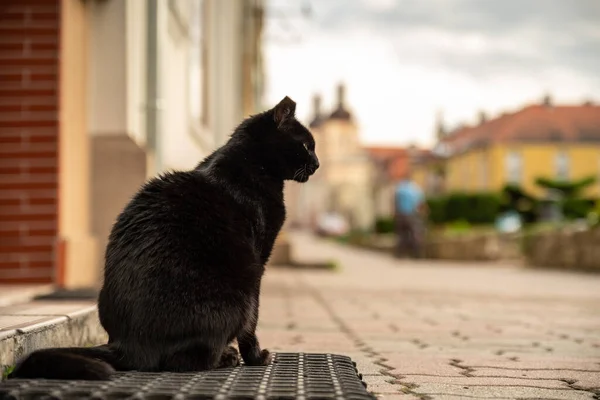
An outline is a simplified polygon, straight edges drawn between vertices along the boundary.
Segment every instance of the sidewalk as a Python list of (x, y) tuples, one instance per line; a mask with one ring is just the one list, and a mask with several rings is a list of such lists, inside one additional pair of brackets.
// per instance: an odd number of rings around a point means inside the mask
[(296, 255), (308, 254), (337, 260), (342, 267), (340, 272), (297, 271), (272, 268), (265, 275), (259, 327), (259, 338), (263, 346), (276, 351), (331, 352), (349, 355), (355, 360), (371, 390), (389, 399), (457, 399), (461, 398), (544, 399), (598, 399), (600, 392), (600, 276), (524, 269), (507, 265), (413, 262), (397, 261), (384, 255), (358, 250), (297, 234), (293, 236)]

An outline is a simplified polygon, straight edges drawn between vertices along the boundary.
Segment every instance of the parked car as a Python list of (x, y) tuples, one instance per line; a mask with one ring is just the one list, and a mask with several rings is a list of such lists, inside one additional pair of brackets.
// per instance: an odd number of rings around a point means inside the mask
[(341, 236), (347, 234), (349, 231), (349, 225), (345, 218), (341, 214), (333, 212), (323, 213), (318, 217), (317, 222), (316, 233), (321, 236)]

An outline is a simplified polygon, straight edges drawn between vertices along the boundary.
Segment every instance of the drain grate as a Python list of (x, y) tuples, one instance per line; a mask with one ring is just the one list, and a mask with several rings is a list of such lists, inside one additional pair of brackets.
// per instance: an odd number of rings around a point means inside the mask
[(90, 399), (99, 400), (125, 399), (168, 400), (206, 400), (211, 399), (222, 400), (229, 399), (244, 400), (248, 399), (275, 400), (302, 399), (306, 400), (329, 399), (376, 399), (366, 391), (366, 385), (361, 379), (352, 360), (347, 356), (328, 354), (279, 353), (275, 355), (273, 364), (265, 367), (254, 367), (246, 366), (195, 373), (143, 373), (135, 372), (119, 373), (110, 381), (11, 380), (0, 384), (0, 400), (60, 400)]

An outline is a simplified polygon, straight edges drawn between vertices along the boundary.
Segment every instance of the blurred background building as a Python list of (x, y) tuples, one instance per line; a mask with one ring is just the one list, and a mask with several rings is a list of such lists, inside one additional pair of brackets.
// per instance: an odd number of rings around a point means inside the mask
[(554, 104), (550, 96), (546, 96), (537, 104), (531, 104), (514, 111), (491, 117), (480, 111), (477, 123), (450, 131), (445, 130), (442, 121), (438, 121), (436, 134), (437, 142), (433, 148), (433, 157), (416, 160), (413, 166), (416, 181), (429, 193), (434, 195), (436, 187), (431, 185), (442, 178), (446, 190), (450, 192), (499, 192), (506, 184), (518, 185), (527, 192), (539, 196), (545, 196), (544, 188), (535, 183), (538, 178), (543, 177), (565, 181), (593, 177), (597, 180), (586, 188), (585, 195), (599, 197), (600, 190), (600, 106), (588, 100), (580, 104)]
[(325, 112), (321, 107), (321, 95), (315, 95), (313, 102), (313, 114), (309, 126), (315, 139), (317, 153), (322, 166), (305, 185), (289, 185), (287, 198), (288, 216), (294, 226), (314, 228), (318, 218), (327, 213), (335, 213), (344, 217), (352, 228), (366, 229), (372, 224), (374, 208), (372, 203), (371, 186), (372, 167), (367, 153), (360, 142), (357, 122), (346, 103), (345, 86), (341, 84), (337, 86), (335, 108), (330, 112)]
[(30, 282), (53, 283), (67, 287), (93, 286), (99, 283), (104, 248), (111, 225), (119, 211), (146, 178), (164, 170), (191, 168), (214, 149), (224, 143), (234, 127), (244, 117), (261, 109), (264, 80), (261, 41), (263, 5), (261, 0), (58, 0), (36, 1), (6, 0), (0, 6), (0, 283)]

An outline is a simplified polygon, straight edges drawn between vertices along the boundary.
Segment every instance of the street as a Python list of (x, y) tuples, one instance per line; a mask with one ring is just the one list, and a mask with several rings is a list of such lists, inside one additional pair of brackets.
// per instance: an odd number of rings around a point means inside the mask
[(600, 392), (600, 276), (595, 275), (524, 268), (520, 266), (396, 260), (386, 255), (356, 249), (328, 241), (318, 240), (304, 234), (293, 233), (294, 255), (302, 261), (316, 258), (335, 261), (340, 267), (335, 271), (316, 271), (270, 268), (265, 275), (260, 309), (259, 338), (263, 346), (273, 351), (328, 352), (349, 355), (355, 360), (370, 390), (388, 399), (521, 398), (566, 399), (597, 399)]

